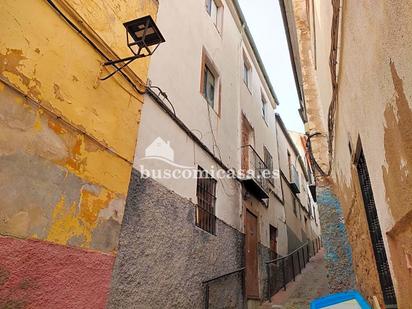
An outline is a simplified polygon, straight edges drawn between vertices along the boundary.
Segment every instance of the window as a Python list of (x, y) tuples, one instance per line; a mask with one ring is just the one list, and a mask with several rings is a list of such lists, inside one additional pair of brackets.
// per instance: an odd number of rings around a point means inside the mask
[(273, 176), (272, 178), (273, 172), (273, 159), (270, 153), (266, 147), (264, 145), (264, 161), (266, 168), (270, 171), (271, 175), (269, 179), (270, 183), (273, 184)]
[(266, 123), (267, 121), (266, 113), (267, 107), (267, 103), (263, 95), (261, 97), (261, 110), (262, 118), (263, 118)]
[(247, 62), (246, 57), (244, 54), (243, 71), (243, 80), (247, 87), (250, 89), (251, 79), (251, 67), (249, 63)]
[(206, 0), (206, 10), (209, 15), (211, 18), (218, 31), (221, 32), (222, 25), (223, 11), (223, 6), (221, 2), (216, 0)]
[(220, 95), (221, 87), (218, 70), (216, 66), (209, 55), (206, 49), (203, 46), (202, 51), (201, 65), (200, 74), (200, 92), (207, 102), (210, 107), (220, 116)]
[(216, 235), (216, 219), (215, 214), (216, 192), (216, 187), (217, 181), (214, 179), (205, 171), (200, 167), (198, 168), (197, 191), (197, 199), (198, 201), (196, 209), (196, 215), (195, 222), (197, 226), (210, 233)]
[(206, 100), (211, 107), (214, 108), (215, 102), (215, 85), (216, 79), (214, 75), (209, 68), (208, 65), (205, 65), (204, 72), (203, 80), (204, 82), (203, 90), (203, 94)]

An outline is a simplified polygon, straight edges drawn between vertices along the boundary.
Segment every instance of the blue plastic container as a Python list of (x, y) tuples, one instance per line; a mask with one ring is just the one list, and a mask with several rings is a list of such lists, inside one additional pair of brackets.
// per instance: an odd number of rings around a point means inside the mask
[(371, 307), (365, 300), (361, 295), (361, 294), (356, 291), (349, 291), (345, 292), (339, 293), (329, 295), (321, 298), (316, 299), (311, 302), (310, 309), (367, 309), (371, 309)]

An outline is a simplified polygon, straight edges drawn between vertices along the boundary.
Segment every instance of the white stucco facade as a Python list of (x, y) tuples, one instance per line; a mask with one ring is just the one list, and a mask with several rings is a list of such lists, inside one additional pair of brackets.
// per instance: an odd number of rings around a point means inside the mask
[[(145, 95), (134, 166), (137, 170), (163, 170), (177, 167), (182, 169), (199, 166), (208, 171), (227, 168), (240, 171), (242, 163), (242, 117), (246, 118), (253, 130), (253, 137), (250, 143), (260, 157), (264, 159), (264, 147), (268, 150), (273, 160), (273, 168), (276, 172), (285, 159), (278, 155), (278, 146), (275, 111), (277, 103), (273, 92), (265, 77), (256, 54), (245, 32), (233, 1), (222, 1), (219, 13), (221, 24), (217, 27), (207, 12), (203, 1), (187, 1), (183, 7), (178, 0), (171, 0), (160, 3), (157, 24), (166, 40), (151, 58), (149, 78), (153, 86), (159, 86), (167, 95), (171, 104), (160, 95), (169, 112), (168, 114), (151, 95)], [(276, 177), (269, 187), (269, 199), (264, 202), (245, 196), (245, 191), (240, 181), (235, 179), (217, 179), (215, 214), (221, 220), (243, 233), (246, 208), (258, 218), (259, 242), (266, 247), (270, 246), (270, 225), (277, 228), (277, 253), (281, 255), (287, 254), (288, 248), (285, 207), (280, 177)], [(197, 200), (196, 192), (197, 178), (183, 179), (162, 178), (156, 180), (166, 187), (196, 204)], [(146, 150), (159, 136), (173, 151), (174, 165), (167, 160), (146, 159)], [(202, 92), (202, 70), (206, 62), (215, 73), (215, 103), (213, 108), (209, 105)], [(194, 140), (187, 131), (182, 129), (171, 114), (175, 115), (198, 140)], [(244, 61), (249, 67), (248, 86), (244, 81)], [(262, 97), (266, 103), (264, 117), (262, 110)], [(159, 93), (158, 89), (152, 88), (155, 93)]]

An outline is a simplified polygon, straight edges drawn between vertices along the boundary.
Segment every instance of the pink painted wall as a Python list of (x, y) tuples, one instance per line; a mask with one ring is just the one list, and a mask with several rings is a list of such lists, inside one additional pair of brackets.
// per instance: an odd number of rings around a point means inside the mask
[(57, 308), (61, 309), (68, 308), (96, 309), (105, 307), (107, 301), (113, 265), (115, 257), (111, 255), (53, 244), (42, 241), (15, 239), (7, 237), (0, 237), (0, 308)]

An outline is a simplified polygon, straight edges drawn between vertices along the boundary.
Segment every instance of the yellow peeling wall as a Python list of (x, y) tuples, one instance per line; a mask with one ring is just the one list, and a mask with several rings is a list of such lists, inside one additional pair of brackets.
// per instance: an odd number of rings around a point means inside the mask
[[(143, 97), (119, 74), (105, 81), (98, 79), (110, 72), (101, 65), (106, 60), (60, 16), (46, 0), (2, 0), (0, 4), (0, 215), (0, 235), (40, 239), (62, 244), (111, 252), (116, 250), (135, 149)], [(155, 17), (158, 4), (155, 0), (124, 1), (117, 0), (73, 1), (54, 0), (55, 5), (109, 58), (130, 56), (130, 52), (126, 45), (124, 22), (150, 14)], [(146, 82), (149, 57), (135, 62), (126, 73), (137, 84)]]

